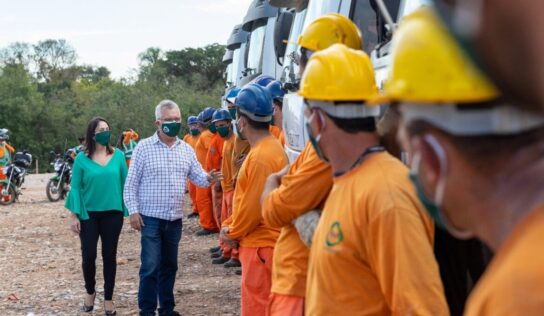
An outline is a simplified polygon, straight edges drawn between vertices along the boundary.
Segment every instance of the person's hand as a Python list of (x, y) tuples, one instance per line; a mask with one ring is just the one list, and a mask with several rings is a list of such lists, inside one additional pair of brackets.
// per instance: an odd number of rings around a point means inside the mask
[(238, 246), (238, 241), (235, 240), (228, 237), (229, 229), (228, 227), (223, 227), (220, 232), (220, 240), (221, 240), (231, 248), (233, 249), (237, 249), (239, 245)]
[(134, 213), (129, 216), (130, 222), (132, 228), (138, 231), (141, 231), (142, 227), (145, 226), (142, 218), (140, 214), (138, 213)]
[(216, 182), (214, 186), (215, 193), (216, 192), (222, 192), (222, 191), (221, 183), (220, 182)]
[(280, 172), (270, 174), (266, 181), (260, 199), (261, 204), (263, 204), (265, 200), (270, 193), (271, 192), (280, 186), (282, 177), (286, 173), (283, 171), (287, 168), (283, 168)]
[(208, 181), (211, 182), (219, 182), (223, 180), (224, 179), (223, 175), (220, 171), (212, 170), (208, 175)]
[(283, 169), (276, 173), (273, 173), (278, 177), (280, 178), (281, 181), (281, 178), (287, 174), (290, 167), (290, 165), (288, 165), (283, 168)]
[(79, 217), (73, 213), (72, 212), (70, 219), (70, 228), (74, 233), (79, 234), (81, 230)]

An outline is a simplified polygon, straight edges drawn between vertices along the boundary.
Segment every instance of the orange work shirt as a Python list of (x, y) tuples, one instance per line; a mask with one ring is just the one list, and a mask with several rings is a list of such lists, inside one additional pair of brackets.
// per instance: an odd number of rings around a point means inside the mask
[(224, 140), (223, 147), (222, 157), (223, 157), (221, 164), (221, 170), (223, 177), (221, 184), (223, 191), (228, 192), (234, 190), (233, 179), (232, 160), (227, 158), (232, 156), (235, 140), (235, 136), (232, 135)]
[(211, 139), (206, 159), (205, 170), (209, 172), (209, 171), (214, 170), (219, 171), (221, 167), (222, 153), (224, 139), (217, 133), (213, 134), (212, 141)]
[(419, 202), (413, 187), (408, 178), (408, 168), (385, 151), (368, 156), (361, 165), (341, 176), (336, 177), (315, 233), (310, 254), (305, 312), (309, 315), (450, 315), (433, 250), (434, 225)]
[(270, 125), (269, 130), (272, 135), (277, 139), (278, 139), (283, 147), (285, 144), (285, 137), (282, 129), (274, 125)]
[(298, 232), (292, 223), (294, 219), (311, 210), (322, 206), (332, 186), (332, 171), (329, 165), (320, 160), (309, 141), (304, 149), (290, 167), (286, 175), (282, 178), (281, 185), (269, 194), (262, 204), (264, 222), (272, 227), (282, 228), (274, 250), (272, 277), (272, 293), (305, 297), (309, 249), (300, 239)]
[(238, 177), (239, 171), (241, 167), (237, 165), (237, 161), (243, 156), (248, 154), (250, 150), (250, 146), (248, 141), (247, 140), (243, 140), (237, 137), (235, 137), (231, 163), (232, 163), (232, 167), (233, 181), (235, 182)]
[(195, 151), (197, 158), (197, 159), (203, 167), (204, 168), (205, 166), (207, 155), (213, 135), (209, 130), (204, 130), (200, 135), (195, 147)]
[(509, 315), (544, 315), (544, 253), (541, 245), (544, 240), (544, 205), (535, 210), (519, 223), (500, 248), (469, 298), (465, 312), (466, 316)]
[(200, 134), (196, 136), (192, 136), (191, 134), (188, 134), (184, 136), (183, 140), (188, 144), (194, 149), (196, 148), (196, 145), (199, 138)]
[(234, 195), (233, 204), (233, 213), (225, 223), (229, 228), (228, 238), (240, 241), (240, 247), (274, 247), (280, 231), (278, 228), (273, 228), (264, 223), (261, 210), (260, 198), (266, 181), (269, 175), (279, 171), (287, 165), (288, 161), (279, 142), (272, 136), (267, 136), (261, 140), (251, 149), (240, 170)]

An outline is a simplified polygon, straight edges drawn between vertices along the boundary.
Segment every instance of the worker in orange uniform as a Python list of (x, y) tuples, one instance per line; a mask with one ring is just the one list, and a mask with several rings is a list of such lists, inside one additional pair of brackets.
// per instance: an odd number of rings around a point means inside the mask
[(412, 158), (412, 179), (422, 202), (437, 224), (459, 238), (477, 237), (490, 246), (496, 254), (469, 298), (465, 311), (466, 316), (511, 315), (542, 315), (544, 308), (544, 254), (541, 247), (544, 236), (544, 114), (531, 112), (507, 103), (498, 90), (467, 57), (430, 8), (423, 8), (416, 11), (402, 21), (393, 41), (392, 65), (390, 79), (384, 86), (386, 99), (399, 104), (402, 120), (399, 136)]
[[(201, 131), (198, 116), (188, 116), (187, 124), (189, 129), (189, 133), (184, 136), (183, 140), (188, 144), (195, 150), (197, 142), (200, 136)], [(198, 216), (198, 212), (196, 200), (196, 186), (188, 179), (188, 188), (190, 197), (192, 204), (192, 213), (187, 217), (192, 218)]]
[[(196, 187), (196, 197), (201, 229), (195, 233), (199, 236), (209, 235), (218, 232), (219, 230), (213, 215), (213, 208), (211, 192), (211, 188), (206, 188)], [(203, 110), (202, 115), (202, 132), (197, 142), (195, 152), (196, 152), (197, 160), (200, 162), (204, 169), (206, 169), (206, 161), (211, 142), (213, 138), (215, 130), (211, 123), (212, 117), (215, 109), (208, 107)]]
[(282, 110), (283, 102), (283, 98), (285, 94), (280, 81), (274, 80), (267, 85), (267, 88), (270, 92), (272, 97), (274, 113), (273, 114), (273, 119), (271, 122), (271, 132), (280, 142), (284, 147), (285, 143), (285, 138), (282, 126), (283, 120)]
[(376, 131), (376, 119), (379, 114), (379, 107), (366, 106), (367, 100), (377, 97), (378, 91), (370, 58), (362, 51), (351, 49), (341, 44), (336, 44), (326, 49), (314, 53), (308, 61), (301, 83), (299, 94), (305, 99), (308, 135), (317, 155), (330, 163), (333, 173), (333, 185), (314, 235), (310, 254), (305, 309), (307, 315), (354, 315), (358, 314), (391, 315), (449, 315), (448, 309), (433, 249), (434, 224), (427, 215), (407, 177), (408, 169), (400, 161), (389, 154), (379, 144), (379, 137)]
[[(9, 140), (8, 130), (4, 128), (0, 130), (0, 180), (4, 180), (7, 178), (4, 172), (4, 168), (7, 164), (11, 162), (11, 155), (16, 151), (13, 147), (6, 142)], [(11, 195), (7, 195), (3, 197), (1, 195), (0, 198), (3, 198), (5, 202), (9, 202), (11, 199)], [(0, 191), (3, 191), (3, 187), (0, 183)]]
[[(231, 160), (235, 136), (234, 138), (232, 127), (232, 118), (228, 110), (220, 109), (222, 110), (217, 110), (213, 117), (213, 122), (216, 126), (218, 135), (224, 139), (221, 164), (221, 168), (222, 179), (221, 184), (222, 198), (221, 211), (219, 220), (221, 224), (232, 214), (232, 205), (234, 194), (233, 180)], [(220, 240), (221, 256), (212, 260), (212, 264), (223, 264), (227, 267), (239, 267), (240, 263), (238, 259), (238, 249), (232, 248)]]
[(274, 246), (279, 235), (279, 229), (273, 228), (265, 224), (262, 217), (260, 199), (266, 180), (271, 174), (279, 171), (285, 167), (288, 162), (281, 145), (269, 132), (269, 125), (273, 112), (271, 96), (266, 88), (256, 84), (249, 84), (240, 91), (236, 99), (237, 113), (237, 124), (241, 135), (249, 141), (251, 149), (241, 168), (234, 195), (232, 216), (224, 223), (220, 233), (223, 241), (235, 247), (239, 243), (240, 260), (242, 264), (241, 297), (241, 316), (251, 315), (256, 316), (264, 315), (270, 293), (273, 253)]
[[(304, 149), (287, 171), (285, 176), (280, 173), (274, 174), (269, 177), (262, 196), (263, 202), (263, 217), (266, 223), (273, 227), (282, 228), (281, 233), (275, 248), (273, 268), (272, 287), (272, 293), (268, 309), (268, 314), (274, 316), (304, 316), (304, 300), (306, 288), (309, 249), (303, 242), (293, 222), (303, 214), (308, 214), (315, 209), (322, 209), (323, 205), (332, 185), (332, 172), (330, 166), (321, 160), (317, 155), (311, 144), (307, 143)], [(306, 27), (300, 38), (299, 44), (306, 49), (317, 51), (326, 48), (335, 43), (343, 43), (354, 49), (362, 49), (362, 39), (357, 26), (346, 17), (335, 14), (327, 14), (317, 19)], [(275, 118), (275, 122), (281, 122), (281, 116), (283, 92), (278, 82), (271, 82), (268, 87), (274, 98), (275, 114), (279, 112), (280, 116)]]
[[(212, 116), (211, 124), (213, 125), (213, 129), (215, 132), (211, 141), (206, 160), (205, 170), (209, 172), (213, 170), (218, 172), (221, 168), (222, 154), (224, 139), (217, 131), (216, 123), (215, 125), (214, 121), (217, 120), (221, 115), (219, 112), (222, 110), (216, 110)], [(221, 184), (218, 182), (212, 184), (211, 187), (212, 196), (213, 216), (217, 227), (221, 227), (221, 218), (222, 196)]]
[(122, 142), (121, 147), (122, 145), (122, 151), (125, 155), (126, 162), (128, 167), (130, 167), (130, 163), (133, 152), (135, 147), (136, 147), (139, 136), (135, 131), (131, 129), (126, 129), (122, 134), (123, 139)]

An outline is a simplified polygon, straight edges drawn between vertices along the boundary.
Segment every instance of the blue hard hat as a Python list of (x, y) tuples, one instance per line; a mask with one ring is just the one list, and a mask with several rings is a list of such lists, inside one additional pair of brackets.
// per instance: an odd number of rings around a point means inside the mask
[(226, 120), (231, 121), (232, 119), (232, 118), (228, 110), (222, 109), (218, 109), (214, 114), (212, 118), (212, 123), (214, 123), (218, 121)]
[(226, 97), (225, 99), (229, 102), (234, 104), (235, 103), (235, 99), (237, 96), (240, 90), (240, 88), (234, 87), (227, 92)]
[(197, 124), (199, 121), (197, 117), (198, 116), (189, 116), (187, 120), (187, 124), (189, 125), (193, 124)]
[(270, 82), (274, 81), (274, 78), (268, 75), (259, 75), (259, 76), (255, 78), (252, 82), (261, 86), (266, 87)]
[(278, 100), (283, 103), (283, 97), (284, 99), (285, 92), (282, 87), (281, 82), (277, 80), (273, 81), (267, 85), (267, 88), (270, 92), (271, 96), (273, 100)]
[(212, 119), (212, 117), (215, 111), (215, 109), (211, 107), (208, 107), (204, 109), (202, 113), (203, 113), (202, 118), (203, 122), (206, 122)]
[(197, 116), (198, 123), (203, 123), (203, 112), (200, 112)]
[(254, 83), (250, 83), (241, 90), (237, 96), (235, 106), (237, 106), (241, 112), (247, 115), (251, 119), (258, 122), (269, 122), (273, 113), (272, 98), (268, 89), (260, 85)]

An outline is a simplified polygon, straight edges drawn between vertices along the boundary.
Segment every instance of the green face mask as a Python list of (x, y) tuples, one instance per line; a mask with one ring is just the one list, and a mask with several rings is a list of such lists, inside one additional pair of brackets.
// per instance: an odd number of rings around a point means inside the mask
[(217, 131), (219, 135), (223, 138), (225, 138), (229, 135), (230, 131), (230, 127), (228, 126), (219, 126), (221, 127), (217, 127)]
[(95, 134), (95, 141), (99, 144), (106, 146), (108, 145), (111, 137), (111, 132), (109, 131), (103, 131)]
[(235, 118), (236, 116), (236, 108), (229, 108), (228, 110), (231, 117), (231, 118)]
[(191, 135), (194, 136), (198, 136), (200, 134), (200, 130), (198, 129), (191, 129), (190, 132)]
[(180, 131), (181, 127), (181, 123), (180, 122), (172, 121), (170, 122), (163, 122), (161, 125), (161, 129), (164, 134), (170, 137), (174, 137), (178, 135)]
[(440, 209), (437, 204), (427, 197), (425, 193), (417, 175), (415, 172), (411, 171), (409, 175), (410, 180), (415, 186), (418, 198), (431, 218), (433, 219), (437, 226), (444, 230), (447, 229), (441, 213)]
[(213, 123), (209, 123), (211, 124), (207, 124), (209, 125), (207, 126), (210, 132), (214, 134), (218, 131), (217, 130), (214, 124)]

